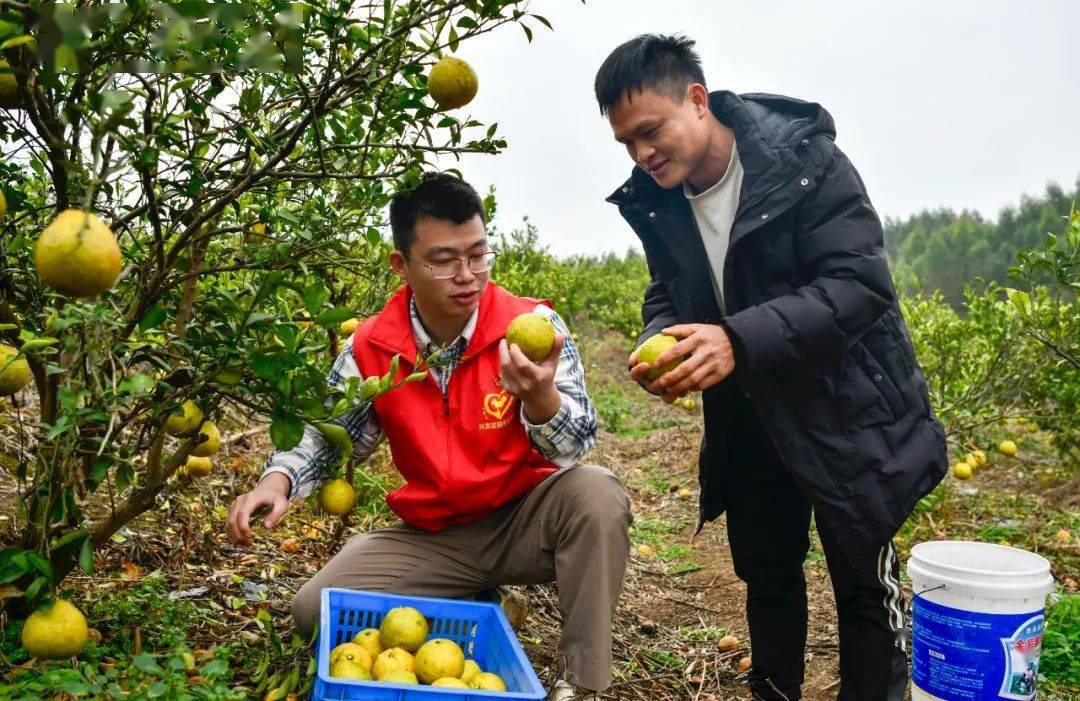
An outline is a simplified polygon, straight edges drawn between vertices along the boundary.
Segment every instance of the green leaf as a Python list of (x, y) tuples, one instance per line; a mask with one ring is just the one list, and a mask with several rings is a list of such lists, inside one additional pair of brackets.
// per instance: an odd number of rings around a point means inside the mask
[(142, 672), (149, 674), (160, 675), (163, 671), (154, 658), (149, 653), (140, 653), (132, 658), (133, 665)]
[(83, 570), (89, 574), (93, 574), (94, 569), (93, 562), (93, 543), (92, 538), (87, 537), (84, 541), (79, 553), (78, 564)]
[(143, 331), (156, 327), (162, 323), (166, 318), (166, 312), (160, 305), (155, 304), (141, 317), (138, 323), (139, 329)]
[(51, 565), (43, 556), (36, 552), (27, 552), (27, 558), (31, 565), (45, 577), (51, 579), (53, 575), (53, 570)]
[(302, 362), (296, 355), (285, 351), (259, 354), (251, 361), (251, 370), (257, 376), (267, 380), (275, 380), (288, 372), (289, 370), (300, 366)]
[(269, 430), (270, 436), (276, 448), (280, 450), (291, 450), (299, 444), (304, 432), (304, 426), (299, 417), (292, 415), (283, 415), (279, 414), (274, 416)]
[(54, 541), (52, 547), (54, 551), (63, 549), (67, 546), (87, 538), (89, 532), (84, 529), (78, 529), (80, 530), (73, 531)]
[(154, 379), (147, 375), (142, 373), (136, 373), (121, 381), (117, 387), (117, 392), (135, 395), (141, 394), (153, 389), (155, 385)]
[(323, 305), (329, 293), (324, 285), (319, 281), (305, 288), (302, 297), (306, 309), (310, 315), (314, 316)]
[(31, 602), (35, 601), (43, 589), (47, 589), (48, 583), (47, 579), (43, 577), (38, 577), (28, 586), (25, 592), (24, 597), (26, 600)]
[(29, 353), (54, 345), (59, 342), (58, 339), (49, 337), (41, 337), (24, 342), (20, 348), (20, 352), (25, 353)]
[(315, 318), (315, 323), (324, 327), (329, 327), (338, 325), (342, 322), (353, 317), (353, 310), (348, 308), (338, 307), (322, 313)]

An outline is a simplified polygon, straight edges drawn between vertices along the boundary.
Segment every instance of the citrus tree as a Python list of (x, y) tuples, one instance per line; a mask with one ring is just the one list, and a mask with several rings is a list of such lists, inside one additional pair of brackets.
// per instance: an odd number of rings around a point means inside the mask
[(0, 390), (11, 395), (0, 428), (14, 490), (14, 517), (0, 535), (0, 599), (27, 611), (40, 604), (74, 566), (93, 569), (93, 549), (175, 487), (192, 454), (209, 456), (221, 438), (215, 422), (227, 412), (240, 421), (265, 417), (275, 446), (288, 450), (300, 440), (305, 422), (318, 423), (334, 444), (348, 450), (333, 419), (402, 380), (389, 377), (337, 394), (327, 390), (326, 366), (339, 345), (338, 324), (376, 311), (395, 284), (386, 271), (382, 212), (393, 190), (414, 182), (436, 156), (468, 152), (496, 153), (504, 145), (496, 130), (456, 108), (470, 68), (451, 65), (449, 87), (436, 91), (429, 68), (460, 43), (510, 22), (525, 28), (547, 21), (509, 0), (388, 0), (378, 3), (315, 0), (300, 3), (188, 4), (127, 3), (51, 12), (13, 2), (0, 4), (0, 187), (5, 205), (0, 217)]

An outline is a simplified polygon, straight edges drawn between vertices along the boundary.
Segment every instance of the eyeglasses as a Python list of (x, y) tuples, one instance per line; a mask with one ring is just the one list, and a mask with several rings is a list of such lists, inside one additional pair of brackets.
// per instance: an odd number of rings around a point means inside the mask
[[(454, 278), (460, 271), (463, 258), (460, 257), (431, 264), (405, 255), (405, 257), (429, 268), (434, 279), (441, 280)], [(494, 249), (487, 252), (471, 256), (467, 258), (469, 270), (476, 275), (490, 271), (498, 254)]]

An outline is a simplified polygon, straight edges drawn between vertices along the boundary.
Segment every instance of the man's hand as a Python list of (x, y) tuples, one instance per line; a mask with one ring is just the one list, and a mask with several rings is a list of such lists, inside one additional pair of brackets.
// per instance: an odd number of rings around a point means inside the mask
[(529, 420), (536, 424), (541, 424), (551, 419), (561, 406), (561, 397), (554, 382), (560, 355), (565, 342), (565, 336), (561, 333), (556, 333), (552, 350), (547, 357), (536, 363), (529, 360), (516, 344), (508, 344), (504, 338), (500, 342), (501, 380), (503, 389), (521, 400)]
[(647, 378), (647, 374), (650, 368), (650, 364), (643, 362), (638, 362), (637, 357), (639, 349), (635, 349), (629, 358), (630, 372), (631, 378), (647, 391), (661, 398), (665, 403), (670, 404), (683, 398), (685, 393), (678, 394), (666, 392), (660, 389), (657, 385), (657, 381), (651, 381)]
[(273, 528), (286, 512), (290, 505), (288, 495), (291, 485), (288, 477), (280, 473), (271, 473), (258, 483), (254, 489), (238, 497), (229, 508), (226, 526), (229, 538), (237, 544), (250, 545), (254, 542), (250, 522), (253, 515), (264, 507), (270, 507), (270, 512), (264, 520), (263, 525), (267, 528)]
[(674, 369), (662, 375), (654, 382), (654, 386), (662, 392), (670, 394), (684, 394), (691, 391), (703, 391), (724, 379), (734, 371), (734, 355), (730, 340), (723, 326), (707, 324), (683, 324), (661, 329), (662, 333), (681, 339), (658, 357), (656, 363), (661, 366), (680, 357), (689, 356)]

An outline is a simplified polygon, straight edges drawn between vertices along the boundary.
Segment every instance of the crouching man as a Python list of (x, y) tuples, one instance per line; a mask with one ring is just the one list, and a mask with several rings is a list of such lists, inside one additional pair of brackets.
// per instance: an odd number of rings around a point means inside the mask
[[(339, 419), (353, 439), (355, 457), (366, 457), (385, 434), (395, 465), (407, 484), (387, 494), (387, 503), (403, 523), (353, 537), (295, 596), (292, 613), (297, 630), (309, 637), (319, 614), (321, 589), (335, 587), (438, 597), (464, 597), (502, 585), (556, 582), (564, 628), (559, 647), (559, 673), (550, 699), (580, 698), (610, 686), (612, 668), (612, 618), (621, 589), (629, 548), (630, 502), (622, 485), (608, 469), (578, 463), (596, 440), (596, 415), (586, 391), (581, 360), (562, 319), (543, 301), (515, 296), (488, 280), (497, 254), (488, 243), (481, 201), (473, 187), (447, 173), (428, 178), (410, 192), (397, 194), (390, 206), (394, 250), (389, 257), (394, 272), (406, 282), (377, 315), (365, 321), (347, 341), (328, 377), (329, 385), (342, 387), (350, 376), (381, 376), (399, 354), (403, 370), (440, 350), (424, 381), (406, 384)], [(259, 509), (270, 508), (263, 525), (273, 527), (289, 508), (289, 500), (310, 495), (324, 477), (323, 467), (340, 457), (315, 428), (307, 425), (302, 441), (294, 450), (273, 452), (256, 487), (232, 503), (226, 528), (232, 541), (252, 543), (251, 517)], [(551, 355), (535, 364), (503, 339), (510, 320), (527, 311), (548, 315), (557, 331)]]

